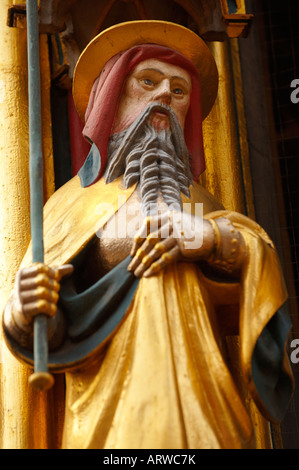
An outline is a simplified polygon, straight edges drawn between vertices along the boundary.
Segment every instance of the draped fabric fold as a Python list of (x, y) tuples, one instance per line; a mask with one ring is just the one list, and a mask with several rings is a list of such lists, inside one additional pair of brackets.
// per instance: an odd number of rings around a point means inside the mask
[[(131, 301), (139, 280), (135, 278), (133, 274), (126, 270), (131, 258), (129, 257), (84, 292), (77, 292), (71, 278), (64, 281), (61, 287), (59, 303), (67, 319), (68, 325), (68, 334), (73, 341), (79, 341), (91, 335), (97, 329), (107, 322), (112, 315), (112, 312), (117, 312), (120, 304), (129, 305)], [(124, 305), (121, 310), (126, 311), (126, 307)]]
[[(243, 371), (246, 382), (257, 404), (265, 416), (272, 421), (281, 421), (285, 412), (294, 386), (292, 373), (285, 350), (287, 337), (291, 327), (291, 322), (285, 307), (287, 292), (277, 253), (271, 240), (262, 228), (255, 222), (245, 216), (228, 210), (225, 214), (242, 234), (245, 240), (248, 254), (244, 264), (241, 279), (240, 309), (239, 330), (241, 349), (241, 358)], [(214, 212), (211, 217), (218, 217), (219, 212)]]

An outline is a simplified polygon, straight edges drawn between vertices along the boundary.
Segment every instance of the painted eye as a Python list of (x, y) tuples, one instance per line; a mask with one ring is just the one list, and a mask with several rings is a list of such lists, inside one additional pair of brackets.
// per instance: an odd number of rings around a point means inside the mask
[(145, 79), (143, 79), (143, 83), (148, 86), (152, 86), (154, 85), (153, 81), (147, 78)]
[(173, 93), (179, 95), (183, 95), (184, 93), (182, 89), (180, 88), (175, 88), (174, 90), (173, 88)]

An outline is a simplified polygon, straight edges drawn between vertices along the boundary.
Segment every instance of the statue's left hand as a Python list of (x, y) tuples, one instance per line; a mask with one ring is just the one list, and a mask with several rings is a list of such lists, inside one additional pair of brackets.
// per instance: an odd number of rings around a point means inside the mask
[(158, 215), (147, 217), (135, 236), (133, 247), (131, 251), (132, 261), (127, 269), (137, 277), (149, 277), (163, 269), (168, 265), (179, 260), (184, 260), (197, 261), (209, 257), (213, 249), (215, 240), (212, 225), (206, 220), (186, 213), (169, 211)]

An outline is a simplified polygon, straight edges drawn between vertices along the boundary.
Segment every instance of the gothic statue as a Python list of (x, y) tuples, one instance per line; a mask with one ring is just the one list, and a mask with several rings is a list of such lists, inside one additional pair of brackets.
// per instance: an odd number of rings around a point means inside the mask
[[(217, 92), (217, 69), (212, 55), (202, 39), (183, 26), (157, 21), (139, 21), (115, 25), (94, 38), (81, 55), (74, 76), (74, 100), (84, 124), (83, 134), (90, 144), (90, 151), (79, 173), (55, 192), (44, 207), (45, 264), (31, 264), (29, 249), (17, 274), (14, 291), (5, 310), (3, 325), (7, 343), (14, 354), (28, 365), (32, 365), (33, 317), (41, 312), (49, 316), (49, 368), (54, 373), (66, 373), (65, 419), (63, 437), (63, 448), (153, 449), (238, 448), (254, 447), (254, 427), (247, 404), (249, 395), (268, 421), (280, 422), (286, 410), (293, 390), (293, 380), (284, 345), (291, 325), (283, 307), (287, 294), (276, 250), (268, 236), (258, 224), (244, 215), (228, 210), (197, 182), (205, 168), (202, 122), (212, 108)], [(232, 361), (228, 338), (237, 338), (236, 361)]]

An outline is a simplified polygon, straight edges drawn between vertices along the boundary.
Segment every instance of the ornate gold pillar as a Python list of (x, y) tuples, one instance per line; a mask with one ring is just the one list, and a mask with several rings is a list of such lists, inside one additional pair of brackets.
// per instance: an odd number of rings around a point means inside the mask
[[(16, 272), (26, 250), (30, 236), (29, 191), (28, 162), (29, 155), (28, 130), (27, 71), (26, 27), (11, 28), (6, 25), (8, 8), (12, 4), (12, 0), (1, 0), (0, 5), (0, 145), (1, 150), (0, 167), (1, 180), (0, 189), (0, 219), (1, 223), (0, 242), (0, 306), (2, 313), (12, 289)], [(50, 428), (48, 396), (32, 391), (27, 384), (30, 371), (13, 357), (6, 347), (1, 336), (0, 393), (0, 447), (5, 449), (47, 448), (51, 440), (49, 436)], [(45, 200), (54, 190), (54, 182), (52, 158), (52, 147), (49, 92), (50, 86), (48, 53), (46, 37), (41, 37), (42, 90), (43, 116), (43, 147), (45, 162)]]
[[(255, 214), (251, 179), (245, 115), (244, 109), (242, 80), (239, 59), (238, 43), (236, 39), (232, 39), (222, 42), (214, 42), (208, 43), (217, 65), (219, 74), (219, 90), (215, 104), (211, 112), (204, 122), (203, 127), (206, 162), (206, 170), (200, 179), (201, 183), (222, 202), (226, 209), (244, 213), (254, 220)], [(269, 422), (264, 419), (256, 407), (247, 390), (242, 387), (242, 383), (239, 379), (242, 373), (240, 368), (239, 343), (237, 337), (230, 337), (226, 339), (230, 358), (232, 372), (244, 397), (247, 408), (252, 420), (256, 444), (251, 444), (260, 449), (267, 449), (272, 448), (272, 442)]]
[(233, 92), (233, 77), (231, 71), (231, 61), (229, 44), (226, 40), (225, 42), (212, 42), (208, 44), (213, 54), (218, 68), (219, 76), (219, 86), (217, 99), (209, 115), (205, 120), (203, 124), (206, 164), (206, 170), (201, 178), (201, 183), (220, 200), (227, 209), (245, 213), (247, 209), (244, 194), (243, 179), (240, 157), (240, 144), (237, 129), (237, 119), (235, 98)]

